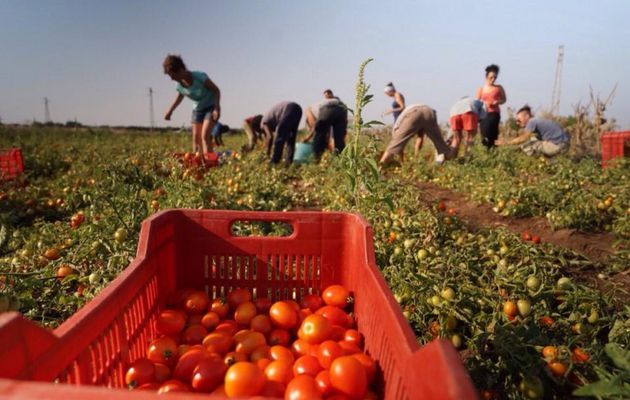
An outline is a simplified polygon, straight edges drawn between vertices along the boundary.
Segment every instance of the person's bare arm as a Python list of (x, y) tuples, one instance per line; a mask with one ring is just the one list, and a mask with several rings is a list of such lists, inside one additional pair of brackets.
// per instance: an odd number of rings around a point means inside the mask
[(398, 112), (402, 111), (406, 107), (405, 100), (404, 96), (401, 93), (397, 92), (395, 94), (395, 99), (399, 106), (397, 108), (393, 108), (392, 111), (393, 112)]
[(518, 145), (524, 143), (531, 137), (532, 133), (532, 132), (524, 130), (523, 132), (516, 137), (512, 139), (508, 140), (498, 139), (495, 141), (495, 145), (499, 146), (502, 145)]
[(165, 120), (170, 120), (171, 116), (173, 112), (181, 102), (182, 101), (184, 96), (180, 93), (179, 92), (176, 98), (164, 116)]
[(213, 81), (208, 78), (204, 83), (205, 87), (213, 93), (215, 101), (214, 109), (212, 114), (214, 121), (218, 121), (220, 117), (221, 113), (220, 101), (221, 95), (220, 89), (218, 87)]
[(503, 104), (507, 101), (506, 96), (504, 89), (501, 85), (499, 85), (500, 93), (501, 98), (499, 99), (498, 104)]

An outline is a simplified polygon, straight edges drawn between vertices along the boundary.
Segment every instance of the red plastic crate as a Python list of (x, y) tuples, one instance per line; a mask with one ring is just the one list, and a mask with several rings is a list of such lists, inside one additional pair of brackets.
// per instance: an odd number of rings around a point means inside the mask
[[(187, 153), (177, 152), (172, 155), (179, 160), (184, 166), (189, 167), (201, 167), (201, 160), (187, 159), (185, 154), (192, 154), (194, 158), (194, 153)], [(215, 167), (219, 165), (219, 154), (213, 152), (205, 153), (206, 167)]]
[[(251, 288), (255, 296), (271, 296), (274, 300), (292, 298), (298, 300), (309, 292), (317, 293), (330, 284), (341, 283), (354, 292), (354, 308), (358, 329), (365, 337), (365, 350), (377, 361), (380, 371), (378, 390), (385, 399), (476, 399), (477, 395), (457, 352), (447, 340), (436, 340), (420, 348), (413, 333), (375, 263), (371, 228), (363, 218), (355, 214), (310, 212), (245, 212), (198, 210), (167, 210), (150, 217), (143, 223), (136, 258), (102, 293), (54, 331), (48, 331), (14, 313), (0, 314), (0, 379), (0, 397), (69, 399), (74, 398), (154, 399), (155, 394), (99, 388), (90, 385), (120, 388), (124, 386), (124, 373), (130, 362), (144, 355), (150, 340), (156, 336), (156, 316), (165, 306), (167, 298), (180, 287), (204, 288), (211, 296), (223, 294), (235, 287)], [(235, 221), (280, 221), (292, 226), (293, 232), (287, 237), (233, 236), (230, 229)], [(57, 385), (32, 381), (63, 382), (81, 386)], [(195, 395), (182, 394), (179, 398), (199, 398)]]
[(21, 149), (17, 148), (12, 148), (7, 150), (0, 150), (0, 180), (13, 179), (22, 174), (23, 170), (23, 161)]
[(630, 131), (623, 131), (621, 132), (607, 132), (602, 134), (600, 138), (602, 154), (602, 166), (606, 167), (611, 159), (619, 157), (630, 157)]

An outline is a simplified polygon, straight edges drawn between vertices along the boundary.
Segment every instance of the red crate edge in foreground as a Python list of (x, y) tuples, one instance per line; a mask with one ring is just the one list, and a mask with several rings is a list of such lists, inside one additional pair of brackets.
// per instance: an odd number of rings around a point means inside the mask
[(622, 131), (620, 132), (606, 132), (602, 134), (600, 138), (602, 158), (602, 167), (607, 167), (612, 159), (620, 157), (630, 157), (630, 131)]
[(23, 173), (23, 158), (21, 149), (17, 148), (12, 148), (7, 150), (0, 150), (0, 180), (14, 179)]
[[(377, 361), (380, 371), (378, 392), (387, 399), (476, 399), (477, 395), (457, 352), (447, 340), (436, 340), (420, 348), (412, 331), (375, 263), (371, 228), (363, 218), (355, 214), (311, 212), (250, 212), (195, 210), (167, 210), (150, 217), (143, 222), (136, 258), (129, 267), (93, 300), (51, 333), (13, 312), (0, 315), (0, 342), (8, 344), (0, 348), (0, 379), (0, 398), (38, 398), (43, 393), (54, 399), (88, 398), (101, 399), (153, 398), (157, 394), (102, 389), (93, 386), (123, 387), (125, 371), (130, 362), (144, 355), (149, 342), (156, 336), (155, 323), (157, 312), (165, 306), (167, 297), (180, 287), (205, 288), (211, 296), (224, 293), (235, 287), (249, 287), (258, 296), (271, 296), (273, 300), (300, 297), (311, 292), (320, 293), (323, 288), (333, 283), (343, 284), (354, 293), (357, 326), (365, 338), (365, 350)], [(235, 221), (274, 221), (292, 225), (293, 231), (288, 237), (232, 236), (231, 227)], [(32, 381), (63, 382), (81, 386), (59, 385)], [(178, 398), (198, 398), (198, 395), (182, 395)]]

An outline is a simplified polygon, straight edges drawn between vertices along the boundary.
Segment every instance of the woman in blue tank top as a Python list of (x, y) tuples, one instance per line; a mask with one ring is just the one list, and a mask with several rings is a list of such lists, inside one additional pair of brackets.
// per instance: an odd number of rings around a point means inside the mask
[(394, 98), (391, 109), (385, 111), (383, 115), (393, 114), (395, 123), (397, 119), (402, 112), (405, 108), (405, 98), (401, 93), (396, 90), (392, 82), (389, 82), (386, 86), (384, 90), (386, 95)]

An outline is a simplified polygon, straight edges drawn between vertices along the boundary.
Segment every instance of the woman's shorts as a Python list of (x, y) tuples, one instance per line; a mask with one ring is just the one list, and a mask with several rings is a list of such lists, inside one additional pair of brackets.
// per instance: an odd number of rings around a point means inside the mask
[(212, 113), (214, 109), (214, 105), (213, 105), (206, 108), (199, 110), (193, 110), (192, 113), (191, 121), (194, 125), (195, 124), (203, 123), (204, 120), (210, 120), (212, 117)]
[(455, 115), (450, 118), (450, 123), (452, 131), (463, 131), (461, 130), (470, 131), (476, 131), (478, 123), (478, 116), (473, 112), (467, 112), (467, 113)]

